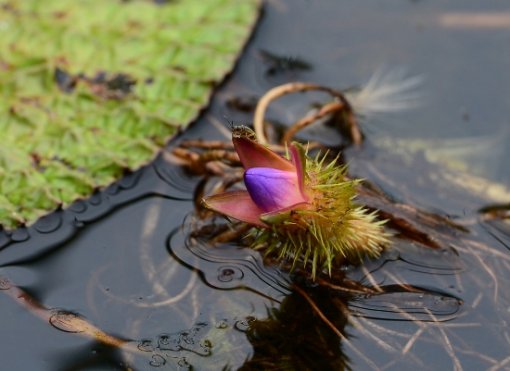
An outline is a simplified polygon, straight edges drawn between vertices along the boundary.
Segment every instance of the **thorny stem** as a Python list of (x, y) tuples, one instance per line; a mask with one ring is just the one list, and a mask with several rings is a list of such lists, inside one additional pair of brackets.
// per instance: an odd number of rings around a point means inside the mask
[(356, 145), (362, 144), (363, 137), (351, 106), (342, 92), (331, 88), (316, 84), (297, 82), (292, 82), (278, 86), (268, 91), (259, 101), (256, 108), (254, 116), (254, 129), (259, 142), (267, 146), (268, 142), (264, 131), (265, 113), (270, 103), (278, 98), (291, 93), (310, 91), (322, 91), (328, 93), (338, 101), (336, 103), (343, 105), (341, 109), (345, 111), (345, 119), (349, 129), (352, 142)]

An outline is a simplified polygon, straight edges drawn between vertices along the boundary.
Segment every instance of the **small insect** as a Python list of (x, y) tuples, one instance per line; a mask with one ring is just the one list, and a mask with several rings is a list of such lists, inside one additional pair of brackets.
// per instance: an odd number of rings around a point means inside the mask
[(254, 131), (250, 128), (246, 126), (242, 125), (238, 125), (240, 126), (232, 126), (232, 137), (235, 138), (246, 138), (253, 141), (257, 141), (256, 135)]

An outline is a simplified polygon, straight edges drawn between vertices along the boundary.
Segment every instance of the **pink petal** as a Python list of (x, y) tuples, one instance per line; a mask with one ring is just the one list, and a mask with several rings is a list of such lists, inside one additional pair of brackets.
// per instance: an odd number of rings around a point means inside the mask
[(264, 227), (266, 225), (260, 220), (260, 216), (263, 212), (253, 201), (247, 191), (233, 191), (207, 197), (203, 198), (203, 202), (206, 207), (210, 209), (225, 215), (251, 224)]
[(295, 167), (297, 175), (299, 189), (304, 198), (307, 198), (305, 193), (304, 184), (306, 172), (306, 161), (304, 148), (301, 145), (291, 144), (290, 147), (291, 160)]
[(283, 209), (293, 205), (307, 201), (303, 196), (299, 187), (297, 175), (295, 171), (284, 171), (272, 168), (255, 167), (248, 169), (245, 173), (244, 178), (245, 184), (250, 195), (256, 205), (265, 212), (271, 212)]
[(233, 142), (235, 149), (239, 156), (245, 170), (255, 167), (259, 167), (272, 168), (287, 171), (295, 171), (295, 167), (291, 162), (264, 146), (254, 141), (244, 137), (233, 137)]

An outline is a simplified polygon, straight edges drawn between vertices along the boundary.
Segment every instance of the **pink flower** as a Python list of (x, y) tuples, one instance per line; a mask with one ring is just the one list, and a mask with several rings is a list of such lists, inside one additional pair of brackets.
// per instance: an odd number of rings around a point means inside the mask
[(309, 199), (304, 190), (304, 158), (299, 149), (292, 145), (290, 147), (291, 161), (286, 159), (253, 140), (243, 137), (234, 137), (233, 142), (235, 149), (239, 156), (245, 170), (244, 179), (247, 191), (233, 191), (204, 198), (204, 204), (208, 208), (225, 215), (254, 225), (265, 227), (267, 226), (263, 219), (299, 208), (306, 208), (309, 203)]

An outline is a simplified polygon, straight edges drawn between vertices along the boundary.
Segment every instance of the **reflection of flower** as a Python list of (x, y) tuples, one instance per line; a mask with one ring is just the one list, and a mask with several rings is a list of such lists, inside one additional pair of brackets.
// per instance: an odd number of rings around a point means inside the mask
[(245, 169), (244, 179), (247, 191), (234, 191), (206, 197), (203, 203), (210, 209), (256, 226), (254, 247), (266, 249), (268, 253), (274, 252), (281, 258), (291, 258), (294, 267), (297, 262), (302, 261), (304, 265), (311, 264), (313, 277), (317, 269), (327, 268), (330, 273), (334, 261), (353, 263), (361, 261), (364, 256), (377, 257), (389, 241), (381, 222), (376, 220), (376, 215), (352, 203), (356, 193), (355, 188), (358, 182), (345, 178), (345, 167), (336, 166), (335, 160), (325, 165), (325, 158), (309, 158), (302, 147), (295, 143), (289, 147), (290, 160), (284, 158), (258, 143), (250, 136), (240, 135), (235, 131), (233, 137), (234, 146)]

